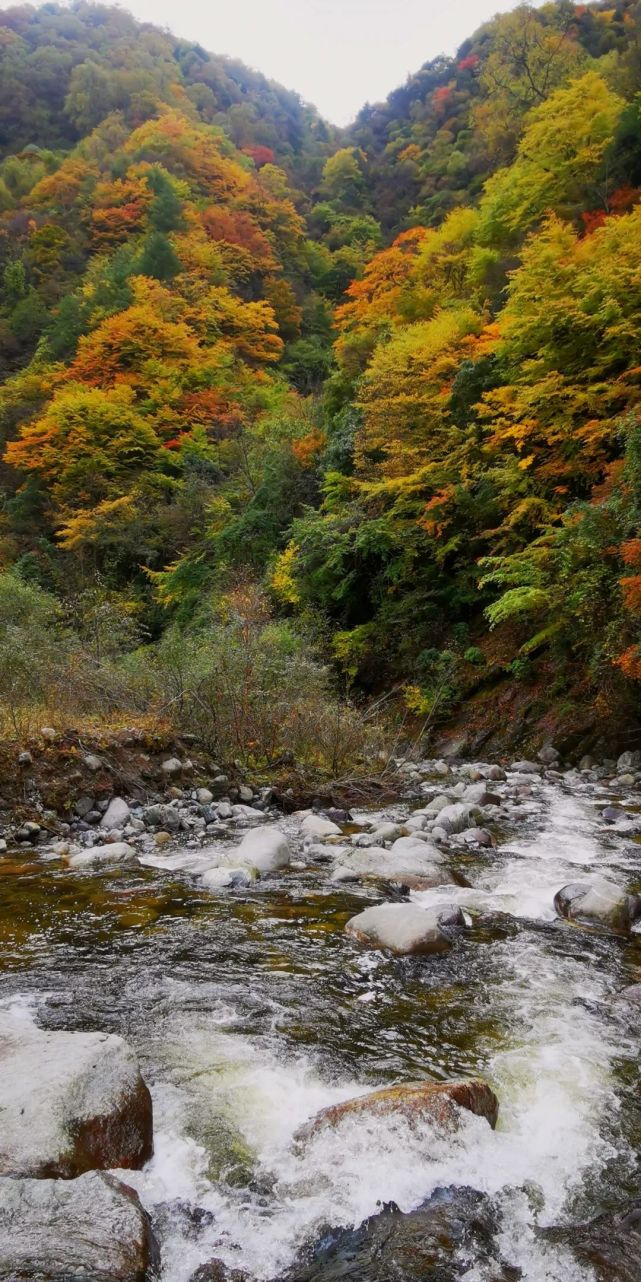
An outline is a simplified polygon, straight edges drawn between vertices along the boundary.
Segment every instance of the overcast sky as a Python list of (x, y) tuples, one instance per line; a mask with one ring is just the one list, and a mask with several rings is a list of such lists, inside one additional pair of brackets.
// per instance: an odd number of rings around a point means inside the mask
[(494, 13), (515, 7), (516, 0), (125, 0), (123, 5), (137, 17), (167, 27), (177, 35), (199, 41), (209, 51), (236, 56), (314, 104), (326, 118), (338, 124), (349, 124), (364, 103), (382, 100), (424, 62), (442, 52), (453, 53), (460, 42)]

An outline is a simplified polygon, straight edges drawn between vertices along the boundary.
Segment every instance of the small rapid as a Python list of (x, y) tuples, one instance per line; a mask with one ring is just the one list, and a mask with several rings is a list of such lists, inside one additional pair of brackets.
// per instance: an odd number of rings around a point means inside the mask
[[(279, 1277), (322, 1235), (361, 1224), (391, 1202), (411, 1213), (440, 1189), (469, 1188), (490, 1199), (495, 1227), (490, 1262), (459, 1246), (455, 1276), (465, 1282), (495, 1282), (499, 1261), (525, 1282), (592, 1282), (596, 1275), (549, 1228), (587, 1221), (635, 1196), (641, 1140), (637, 1069), (639, 1038), (615, 998), (641, 971), (641, 940), (582, 930), (557, 919), (552, 902), (561, 885), (597, 874), (632, 890), (641, 882), (640, 846), (604, 825), (599, 812), (612, 798), (603, 788), (574, 776), (534, 779), (492, 850), (452, 846), (451, 864), (459, 863), (471, 885), (411, 891), (412, 900), (423, 907), (459, 903), (469, 924), (447, 957), (397, 958), (355, 946), (344, 933), (345, 920), (378, 897), (371, 885), (336, 886), (326, 865), (310, 862), (302, 848), (292, 870), (239, 891), (206, 895), (191, 878), (193, 853), (155, 859), (128, 871), (73, 874), (47, 862), (21, 879), (22, 917), (3, 916), (5, 939), (16, 938), (1, 975), (4, 1006), (46, 1026), (122, 1032), (135, 1047), (154, 1098), (155, 1155), (142, 1171), (121, 1173), (149, 1211), (162, 1246), (162, 1282), (189, 1282), (198, 1267), (215, 1257), (261, 1281)], [(427, 1121), (412, 1125), (397, 1116), (357, 1115), (316, 1133), (303, 1145), (291, 1141), (300, 1126), (324, 1108), (386, 1084), (477, 1075), (489, 1081), (501, 1101), (498, 1129), (467, 1113), (455, 1135)], [(55, 894), (73, 875), (74, 895), (62, 906)], [(384, 812), (397, 823), (412, 812), (409, 803)]]

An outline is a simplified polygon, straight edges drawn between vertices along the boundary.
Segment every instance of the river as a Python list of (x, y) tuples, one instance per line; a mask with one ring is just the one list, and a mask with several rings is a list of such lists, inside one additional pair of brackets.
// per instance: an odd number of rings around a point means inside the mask
[[(306, 860), (294, 819), (279, 820), (297, 848), (296, 863), (286, 872), (241, 890), (206, 894), (186, 870), (134, 865), (73, 872), (55, 859), (23, 854), (20, 873), (2, 878), (0, 1001), (17, 1016), (49, 1028), (118, 1032), (136, 1048), (155, 1103), (155, 1156), (143, 1171), (123, 1174), (149, 1210), (162, 1244), (162, 1282), (187, 1282), (198, 1266), (215, 1256), (261, 1280), (279, 1276), (326, 1227), (359, 1224), (389, 1201), (410, 1212), (440, 1187), (469, 1186), (490, 1196), (496, 1217), (496, 1253), (526, 1282), (589, 1282), (594, 1275), (565, 1242), (551, 1241), (541, 1229), (589, 1219), (638, 1195), (641, 1134), (637, 1029), (615, 998), (620, 989), (641, 977), (641, 939), (583, 930), (556, 919), (552, 896), (562, 885), (596, 872), (635, 890), (641, 887), (641, 848), (603, 823), (600, 812), (613, 798), (612, 789), (574, 773), (533, 780), (494, 849), (457, 849), (450, 860), (472, 885), (411, 893), (418, 904), (459, 902), (471, 923), (447, 956), (396, 959), (358, 946), (343, 933), (346, 920), (378, 897), (371, 886), (332, 884), (329, 866)], [(322, 1130), (302, 1149), (290, 1144), (297, 1127), (321, 1108), (382, 1084), (475, 1075), (489, 1080), (501, 1101), (498, 1129), (468, 1114), (456, 1136), (393, 1119), (354, 1117), (339, 1128)], [(456, 1275), (466, 1282), (494, 1282), (493, 1268), (461, 1249)], [(384, 811), (396, 820), (409, 813), (410, 802)]]

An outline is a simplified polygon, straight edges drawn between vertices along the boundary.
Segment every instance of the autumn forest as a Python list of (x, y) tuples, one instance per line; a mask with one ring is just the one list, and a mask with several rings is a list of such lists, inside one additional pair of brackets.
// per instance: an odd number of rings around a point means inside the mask
[(479, 28), (453, 57), (429, 61), (383, 103), (365, 106), (348, 130), (329, 125), (306, 103), (258, 73), (109, 7), (78, 0), (69, 7), (20, 5), (0, 12), (0, 699), (14, 731), (34, 717), (134, 718), (155, 709), (245, 760), (278, 759), (285, 752), (335, 773), (378, 746), (369, 709), (384, 705), (406, 724), (432, 733), (472, 703), (491, 707), (502, 690), (547, 726), (639, 719), (641, 703), (641, 2), (523, 5)]

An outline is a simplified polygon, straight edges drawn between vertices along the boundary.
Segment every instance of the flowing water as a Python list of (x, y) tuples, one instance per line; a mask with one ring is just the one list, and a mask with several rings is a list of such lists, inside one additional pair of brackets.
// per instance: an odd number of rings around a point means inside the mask
[[(247, 889), (208, 895), (185, 870), (142, 866), (73, 873), (54, 859), (24, 858), (20, 870), (2, 878), (0, 1000), (18, 1017), (52, 1028), (118, 1031), (135, 1046), (155, 1101), (155, 1155), (143, 1172), (126, 1173), (152, 1216), (162, 1247), (162, 1282), (187, 1282), (198, 1265), (216, 1256), (262, 1280), (278, 1276), (328, 1226), (357, 1225), (392, 1200), (405, 1212), (420, 1206), (436, 1188), (467, 1185), (489, 1195), (496, 1211), (496, 1253), (527, 1282), (591, 1282), (591, 1269), (540, 1231), (544, 1226), (584, 1221), (638, 1194), (641, 1135), (637, 1032), (613, 997), (641, 975), (641, 941), (585, 931), (555, 920), (552, 897), (561, 886), (596, 871), (634, 890), (641, 884), (641, 847), (608, 831), (598, 815), (605, 798), (575, 775), (570, 781), (535, 781), (514, 834), (492, 851), (460, 851), (452, 859), (473, 887), (414, 892), (416, 903), (460, 902), (471, 924), (446, 957), (396, 959), (358, 947), (342, 932), (346, 919), (377, 898), (372, 888), (332, 884), (327, 866), (308, 866), (302, 853), (292, 870)], [(385, 1083), (481, 1075), (493, 1085), (502, 1109), (495, 1133), (483, 1119), (467, 1114), (456, 1136), (386, 1118), (353, 1118), (335, 1130), (321, 1130), (304, 1148), (290, 1143), (297, 1127), (321, 1108)], [(494, 1282), (493, 1268), (462, 1253), (458, 1275), (467, 1282)]]

